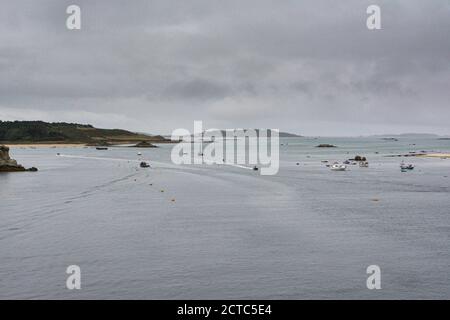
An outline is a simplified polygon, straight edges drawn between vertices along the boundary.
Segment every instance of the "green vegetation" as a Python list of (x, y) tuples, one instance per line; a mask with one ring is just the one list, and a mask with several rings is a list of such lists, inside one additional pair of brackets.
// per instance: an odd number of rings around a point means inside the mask
[(167, 142), (169, 141), (159, 136), (150, 136), (143, 134), (139, 134), (119, 129), (99, 129), (87, 124), (65, 123), (49, 123), (41, 121), (0, 121), (0, 143), (6, 144), (9, 143), (85, 143), (94, 144), (133, 143), (141, 141), (162, 142)]

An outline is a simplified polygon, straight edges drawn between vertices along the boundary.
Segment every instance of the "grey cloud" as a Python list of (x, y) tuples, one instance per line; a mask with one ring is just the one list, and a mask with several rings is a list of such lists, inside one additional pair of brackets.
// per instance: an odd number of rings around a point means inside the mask
[(148, 1), (75, 1), (82, 9), (82, 31), (68, 31), (65, 27), (65, 8), (74, 1), (44, 1), (19, 0), (2, 4), (0, 16), (0, 118), (23, 118), (40, 116), (44, 120), (71, 120), (76, 109), (86, 122), (106, 126), (120, 126), (134, 130), (169, 133), (175, 127), (191, 127), (193, 120), (204, 120), (207, 126), (224, 127), (275, 127), (304, 134), (355, 134), (430, 130), (448, 135), (450, 67), (448, 60), (450, 56), (450, 3), (444, 0), (428, 1), (413, 0), (389, 1), (376, 1), (382, 8), (382, 31), (370, 31), (365, 27), (366, 7), (374, 1), (331, 1), (258, 0), (238, 1), (199, 0), (179, 1), (170, 0)]
[(164, 90), (162, 99), (165, 97), (179, 99), (177, 98), (192, 99), (201, 99), (199, 100), (218, 99), (223, 98), (231, 94), (231, 90), (228, 86), (224, 84), (216, 83), (212, 80), (202, 79), (193, 79), (188, 81), (182, 81), (174, 83), (169, 86)]

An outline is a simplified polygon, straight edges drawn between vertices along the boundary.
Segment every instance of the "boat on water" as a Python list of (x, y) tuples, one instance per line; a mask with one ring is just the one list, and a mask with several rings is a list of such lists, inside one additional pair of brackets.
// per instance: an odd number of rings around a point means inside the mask
[(138, 152), (137, 155), (140, 156), (143, 154), (140, 152)]
[(405, 164), (403, 161), (400, 165), (401, 170), (403, 171), (412, 170), (414, 169), (414, 165), (412, 164)]
[(151, 165), (146, 162), (142, 161), (140, 164), (140, 167), (143, 168), (149, 168), (150, 166)]
[(106, 147), (96, 147), (97, 150), (108, 150), (108, 148)]
[(366, 168), (369, 167), (369, 163), (366, 161), (361, 161), (360, 163), (359, 161), (359, 166), (362, 167)]
[(333, 171), (346, 171), (347, 167), (346, 165), (342, 164), (334, 164), (329, 168)]

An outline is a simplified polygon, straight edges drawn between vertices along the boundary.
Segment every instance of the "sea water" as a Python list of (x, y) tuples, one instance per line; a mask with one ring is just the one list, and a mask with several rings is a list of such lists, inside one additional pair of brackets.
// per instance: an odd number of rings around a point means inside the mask
[[(157, 149), (111, 148), (103, 152), (92, 148), (11, 148), (12, 156), (27, 167), (36, 166), (40, 172), (0, 174), (0, 299), (321, 299), (387, 299), (450, 298), (450, 159), (385, 157), (389, 155), (423, 151), (450, 151), (450, 141), (430, 138), (387, 141), (377, 138), (281, 138), (279, 174), (263, 177), (259, 172), (226, 165), (174, 165), (170, 159), (171, 145), (161, 145)], [(350, 165), (346, 172), (332, 172), (322, 161), (342, 161), (357, 155), (367, 156), (369, 169)], [(77, 264), (81, 270), (81, 290), (66, 289), (66, 267)], [(366, 286), (368, 265), (379, 265), (381, 272), (381, 290), (369, 290)], [(401, 172), (398, 165), (403, 159), (416, 165), (413, 171)], [(315, 148), (320, 143), (332, 143), (338, 148)], [(141, 160), (149, 161), (153, 168), (138, 168)]]

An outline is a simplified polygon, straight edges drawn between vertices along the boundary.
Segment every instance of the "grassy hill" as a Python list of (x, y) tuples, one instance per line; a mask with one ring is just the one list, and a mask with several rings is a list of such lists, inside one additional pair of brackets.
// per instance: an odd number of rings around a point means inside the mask
[(0, 144), (40, 143), (67, 143), (102, 144), (119, 144), (136, 143), (142, 141), (157, 143), (171, 142), (161, 136), (151, 136), (132, 132), (120, 129), (99, 129), (87, 124), (65, 123), (49, 123), (41, 121), (0, 121)]

